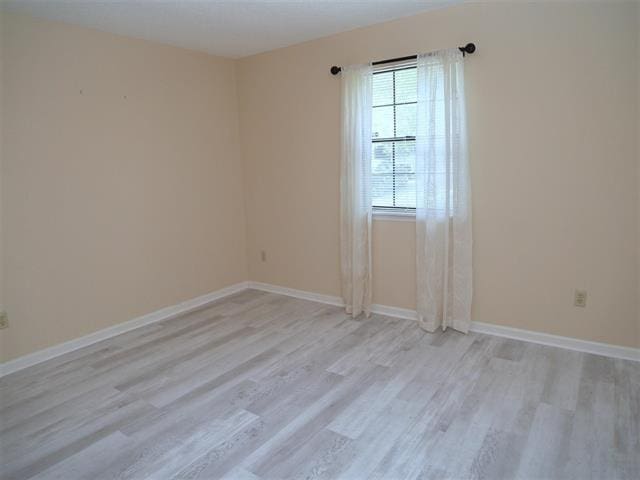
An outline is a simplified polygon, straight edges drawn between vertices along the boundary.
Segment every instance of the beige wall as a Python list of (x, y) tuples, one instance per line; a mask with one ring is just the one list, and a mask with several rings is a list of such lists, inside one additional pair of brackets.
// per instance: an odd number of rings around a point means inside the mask
[[(3, 130), (3, 103), (2, 86), (4, 82), (3, 69), (3, 50), (0, 43), (0, 312), (4, 311), (3, 282), (3, 196), (2, 192), (3, 160), (3, 150), (2, 146)], [(6, 349), (7, 334), (5, 330), (0, 330), (0, 363), (4, 357), (3, 353)], [(2, 19), (3, 13), (0, 9), (0, 42), (3, 36), (3, 23)]]
[(638, 274), (637, 281), (637, 295), (638, 303), (636, 332), (637, 344), (640, 348), (640, 4), (636, 9), (636, 30), (637, 42), (636, 63), (637, 73), (636, 82), (637, 80), (636, 126), (637, 170), (637, 229), (637, 244), (638, 248), (636, 262), (637, 260), (637, 270)]
[[(339, 295), (339, 79), (328, 74), (330, 65), (345, 65), (449, 47), (474, 41), (479, 51), (467, 61), (467, 92), (474, 213), (474, 320), (628, 346), (640, 346), (638, 331), (638, 208), (637, 143), (638, 55), (636, 7), (633, 3), (537, 3), (475, 4), (441, 10), (357, 30), (247, 58), (239, 61), (239, 94), (247, 205), (249, 274), (250, 279), (333, 295)], [(415, 308), (414, 224), (376, 220), (373, 235), (374, 263), (374, 303)], [(573, 308), (573, 293), (575, 288), (588, 289), (588, 308)], [(260, 250), (267, 250), (267, 262), (260, 262)]]
[(5, 14), (2, 23), (3, 76), (2, 193), (4, 244), (4, 304), (10, 319), (10, 329), (3, 331), (2, 359), (6, 360), (101, 329), (246, 279), (245, 219), (238, 128), (235, 68), (234, 61), (67, 25)]
[[(11, 359), (247, 279), (334, 295), (339, 295), (339, 246), (338, 239), (340, 80), (327, 72), (332, 64), (344, 65), (475, 42), (479, 51), (466, 63), (474, 212), (474, 320), (628, 346), (640, 346), (640, 196), (640, 10), (631, 4), (495, 4), (448, 8), (234, 61), (67, 25), (5, 14), (0, 24), (1, 137), (0, 160), (0, 304), (9, 312), (11, 327), (0, 332), (1, 360)], [(414, 224), (410, 222), (378, 221), (374, 223), (374, 302), (407, 308), (415, 308)], [(571, 305), (575, 287), (589, 290), (588, 307), (580, 310)], [(267, 262), (260, 261), (260, 250), (267, 250)]]

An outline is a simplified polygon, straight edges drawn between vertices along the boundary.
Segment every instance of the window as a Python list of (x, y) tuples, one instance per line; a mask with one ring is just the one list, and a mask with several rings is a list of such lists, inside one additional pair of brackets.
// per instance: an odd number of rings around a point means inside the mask
[(416, 203), (416, 183), (415, 166), (416, 148), (417, 72), (415, 64), (396, 66), (373, 72), (372, 148), (372, 206), (376, 209), (392, 212), (407, 211), (415, 211)]

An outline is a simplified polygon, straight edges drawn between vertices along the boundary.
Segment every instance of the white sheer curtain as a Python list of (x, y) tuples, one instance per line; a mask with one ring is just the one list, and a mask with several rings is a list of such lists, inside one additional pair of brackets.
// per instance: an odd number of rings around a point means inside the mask
[(439, 327), (443, 329), (450, 327), (466, 333), (469, 329), (472, 294), (472, 264), (471, 199), (467, 147), (463, 63), (463, 55), (457, 48), (417, 56), (418, 100), (416, 147), (416, 173), (417, 195), (416, 222), (417, 244), (417, 308), (419, 322), (424, 329), (433, 332)]
[(369, 64), (342, 68), (342, 144), (341, 167), (341, 262), (342, 294), (347, 313), (355, 317), (364, 312), (368, 317), (370, 313), (371, 301), (371, 228), (372, 218), (371, 195), (371, 142), (372, 92), (372, 68)]

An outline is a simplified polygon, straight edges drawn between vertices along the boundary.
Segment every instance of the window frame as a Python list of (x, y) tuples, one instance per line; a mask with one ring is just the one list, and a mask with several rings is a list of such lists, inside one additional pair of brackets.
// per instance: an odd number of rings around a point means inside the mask
[[(415, 102), (404, 102), (396, 103), (396, 99), (395, 72), (404, 70), (417, 69), (417, 65), (415, 60), (411, 60), (400, 63), (384, 65), (374, 70), (372, 75), (394, 72), (393, 79), (393, 103), (372, 106), (372, 115), (375, 108), (392, 106), (394, 118), (394, 135), (395, 135), (397, 112), (395, 107), (403, 105), (417, 104), (417, 98)], [(416, 208), (395, 206), (374, 206), (372, 198), (372, 206), (373, 216), (378, 219), (401, 220), (414, 220), (416, 215)], [(395, 198), (396, 171), (395, 146), (397, 142), (411, 141), (416, 142), (416, 136), (395, 136), (393, 137), (371, 138), (372, 150), (376, 143), (392, 143), (392, 169), (394, 204)], [(373, 163), (373, 152), (371, 160)]]

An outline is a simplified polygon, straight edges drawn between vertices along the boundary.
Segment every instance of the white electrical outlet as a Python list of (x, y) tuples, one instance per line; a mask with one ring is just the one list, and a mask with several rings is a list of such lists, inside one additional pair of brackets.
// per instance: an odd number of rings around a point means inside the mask
[(587, 295), (587, 294), (586, 290), (575, 290), (574, 299), (574, 306), (579, 307), (586, 307)]
[(267, 258), (266, 252), (265, 250), (261, 250), (261, 260), (262, 262), (266, 262)]

